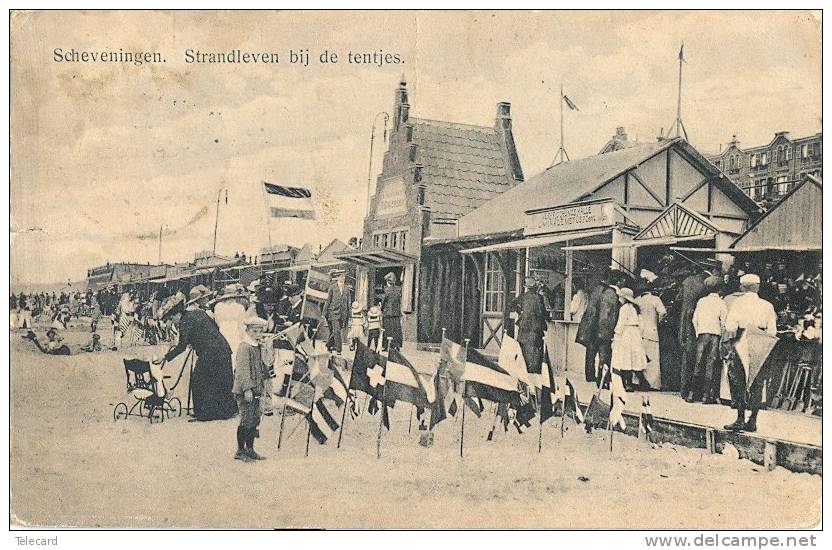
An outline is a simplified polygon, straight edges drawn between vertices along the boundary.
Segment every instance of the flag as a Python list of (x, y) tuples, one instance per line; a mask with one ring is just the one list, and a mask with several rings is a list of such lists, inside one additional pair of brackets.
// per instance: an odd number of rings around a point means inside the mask
[(271, 217), (280, 218), (288, 218), (315, 219), (315, 213), (311, 198), (311, 193), (307, 188), (282, 186), (264, 182), (264, 186), (267, 199), (267, 204)]
[(454, 381), (459, 382), (462, 378), (465, 368), (465, 364), (466, 360), (464, 347), (444, 337), (440, 346), (440, 362), (447, 364), (449, 374)]
[(584, 421), (585, 428), (587, 432), (591, 432), (594, 427), (608, 427), (610, 416), (610, 406), (601, 400), (598, 393), (594, 393), (586, 411)]
[[(278, 333), (278, 338), (282, 337), (291, 347), (292, 350), (297, 347), (299, 343), (305, 340), (305, 336), (302, 325), (300, 323), (296, 323), (291, 326)], [(277, 347), (279, 339), (275, 339), (275, 346)]]
[(747, 343), (747, 353), (737, 353), (746, 370), (747, 376), (747, 384), (749, 389), (756, 379), (772, 350), (779, 340), (776, 336), (772, 336), (754, 327), (745, 330), (743, 337)]
[(504, 333), (499, 355), (498, 360), (498, 365), (506, 372), (528, 385), (535, 385), (530, 383), (532, 378), (528, 371), (519, 343), (513, 338), (506, 333)]
[(391, 349), (386, 360), (384, 400), (389, 404), (399, 401), (404, 401), (422, 408), (428, 408), (435, 398), (435, 388), (431, 383), (432, 375), (418, 373), (411, 363), (396, 349)]
[(566, 390), (569, 392), (564, 395), (564, 415), (568, 412), (573, 412), (576, 422), (580, 423), (584, 421), (584, 416), (579, 404), (578, 396), (575, 387), (567, 377), (565, 382)]
[(362, 391), (374, 398), (380, 398), (385, 384), (385, 375), (386, 359), (380, 354), (367, 347), (364, 343), (359, 340), (352, 367), (352, 372), (348, 389)]
[(555, 406), (557, 402), (556, 391), (556, 383), (553, 374), (553, 370), (548, 363), (543, 363), (544, 373), (548, 372), (548, 377), (542, 377), (544, 383), (541, 392), (540, 415), (540, 422), (542, 423), (555, 415)]
[(685, 61), (683, 52), (684, 44), (682, 43), (679, 51), (678, 58), (680, 62), (684, 62)]
[(578, 111), (579, 109), (573, 101), (564, 94), (562, 97), (564, 102), (566, 103), (568, 107), (572, 110)]
[(621, 376), (621, 372), (617, 369), (612, 369), (611, 374), (610, 388), (611, 392), (611, 408), (609, 416), (609, 420), (611, 429), (618, 425), (622, 430), (626, 430), (626, 423), (623, 417), (623, 413), (626, 402), (626, 393)]
[(325, 387), (316, 387), (316, 398), (307, 417), (310, 427), (310, 432), (319, 444), (323, 444), (336, 433), (340, 426), (338, 419), (342, 406), (346, 406), (348, 395), (346, 384), (337, 369), (331, 369), (327, 367), (331, 375), (329, 385)]
[(651, 409), (649, 398), (645, 396), (642, 399), (642, 406), (640, 414), (639, 431), (644, 434), (645, 438), (649, 441), (652, 441), (652, 437), (654, 432), (654, 420)]
[(464, 379), (466, 383), (466, 396), (474, 396), (478, 398), (500, 403), (508, 403), (519, 407), (521, 403), (518, 385), (518, 380), (506, 372), (496, 363), (483, 355), (475, 349), (468, 349), (468, 360), (465, 364), (464, 371)]
[(430, 429), (447, 418), (448, 414), (455, 415), (450, 410), (450, 406), (455, 406), (455, 394), (447, 363), (440, 363), (439, 368), (433, 379), (435, 398), (431, 406)]

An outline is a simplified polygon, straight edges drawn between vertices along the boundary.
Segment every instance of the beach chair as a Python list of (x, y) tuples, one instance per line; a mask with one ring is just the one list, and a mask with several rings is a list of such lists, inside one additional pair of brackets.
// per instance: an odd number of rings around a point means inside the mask
[(126, 419), (130, 416), (147, 417), (151, 424), (155, 421), (161, 422), (172, 416), (179, 417), (182, 413), (181, 401), (167, 390), (164, 380), (171, 377), (163, 375), (163, 365), (153, 365), (148, 361), (140, 359), (123, 359), (125, 371), (127, 394), (135, 400), (129, 408), (127, 403), (120, 402), (115, 405), (113, 415), (115, 421)]

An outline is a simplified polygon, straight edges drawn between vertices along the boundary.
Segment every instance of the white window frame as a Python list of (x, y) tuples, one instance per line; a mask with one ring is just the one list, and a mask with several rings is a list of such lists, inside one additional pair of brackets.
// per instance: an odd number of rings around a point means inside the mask
[(505, 312), (505, 287), (506, 283), (504, 274), (494, 253), (487, 253), (485, 261), (485, 279), (483, 289), (483, 313), (502, 314)]

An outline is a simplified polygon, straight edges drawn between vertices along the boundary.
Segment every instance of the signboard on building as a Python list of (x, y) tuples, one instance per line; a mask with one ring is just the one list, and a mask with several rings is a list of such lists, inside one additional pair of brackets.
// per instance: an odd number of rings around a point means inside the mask
[(549, 208), (526, 211), (526, 222), (523, 234), (526, 236), (569, 231), (590, 229), (611, 226), (615, 224), (615, 203), (611, 200), (604, 200), (572, 204)]
[(404, 179), (400, 176), (385, 179), (380, 182), (380, 189), (378, 193), (375, 211), (375, 218), (381, 218), (403, 215), (406, 211), (406, 192)]

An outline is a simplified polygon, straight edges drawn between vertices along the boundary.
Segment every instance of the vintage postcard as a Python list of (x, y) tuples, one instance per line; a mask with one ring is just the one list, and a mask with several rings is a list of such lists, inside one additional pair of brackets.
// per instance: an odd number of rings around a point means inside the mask
[(817, 528), (821, 523), (822, 447), (822, 14), (818, 11), (10, 11), (10, 524), (11, 528), (248, 529), (291, 528), (358, 529), (769, 530)]

